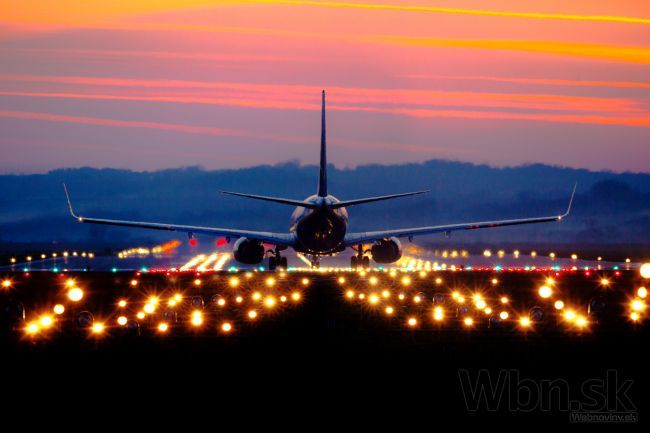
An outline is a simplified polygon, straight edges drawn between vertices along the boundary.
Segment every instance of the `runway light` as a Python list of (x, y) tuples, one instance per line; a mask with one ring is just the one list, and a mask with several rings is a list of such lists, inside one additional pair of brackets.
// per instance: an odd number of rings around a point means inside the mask
[(493, 278), (491, 281), (492, 285), (497, 285), (499, 281), (498, 280), (497, 278)]
[(373, 304), (377, 304), (379, 301), (379, 297), (375, 294), (371, 294), (368, 298), (369, 303), (375, 305)]
[(365, 295), (364, 293), (360, 293), (358, 296), (359, 299), (361, 300), (365, 299)]
[(607, 286), (611, 283), (610, 282), (608, 279), (604, 278), (602, 280), (601, 278), (600, 284), (603, 286)]
[(483, 310), (486, 315), (488, 315), (492, 314), (492, 308), (488, 307), (487, 307)]
[(338, 283), (340, 284), (344, 284), (346, 281), (346, 279), (342, 276), (338, 278)]
[(407, 276), (404, 276), (401, 281), (404, 286), (409, 286), (411, 283), (411, 278)]
[(138, 284), (138, 280), (134, 279), (130, 281), (130, 283), (132, 287), (136, 287)]
[(575, 321), (577, 327), (582, 328), (586, 327), (588, 323), (585, 317), (581, 316), (578, 316)]
[(226, 333), (230, 333), (231, 332), (233, 328), (232, 324), (228, 322), (224, 322), (221, 326), (221, 328), (222, 332)]
[(480, 310), (484, 310), (487, 306), (486, 302), (484, 300), (480, 299), (475, 303), (476, 308)]
[(500, 319), (503, 320), (507, 320), (509, 316), (509, 313), (506, 311), (502, 311), (499, 315)]
[(223, 298), (219, 298), (217, 301), (218, 306), (222, 307), (226, 305), (226, 300)]
[(250, 310), (248, 313), (248, 317), (251, 319), (256, 319), (258, 315), (258, 313), (254, 310)]
[(12, 282), (10, 280), (6, 279), (2, 281), (2, 287), (6, 289), (10, 288), (12, 286)]
[(275, 284), (275, 279), (271, 277), (270, 277), (266, 279), (266, 285), (269, 287), (273, 287)]
[(167, 305), (170, 307), (175, 307), (177, 305), (177, 301), (173, 298), (168, 300)]
[(284, 303), (287, 301), (287, 297), (284, 295), (283, 294), (280, 298), (280, 300), (283, 304)]
[(105, 325), (102, 323), (94, 323), (91, 329), (92, 333), (98, 335), (103, 333), (105, 329)]
[(84, 295), (83, 291), (80, 288), (74, 287), (69, 290), (67, 295), (70, 300), (74, 302), (78, 302), (82, 299)]
[(500, 298), (500, 302), (503, 304), (507, 304), (509, 301), (510, 300), (506, 297), (504, 296)]
[(467, 317), (465, 318), (464, 318), (463, 322), (466, 327), (470, 327), (473, 326), (474, 322), (474, 321), (471, 317)]
[(565, 320), (569, 321), (570, 322), (574, 321), (576, 318), (576, 314), (575, 312), (571, 310), (567, 310), (566, 312), (565, 310), (564, 316)]
[(576, 254), (572, 254), (571, 257), (571, 259), (575, 261), (576, 260), (578, 259), (578, 255)]
[(195, 279), (194, 281), (194, 285), (198, 287), (199, 285), (200, 287), (202, 283), (201, 279)]
[(298, 292), (293, 292), (291, 296), (292, 300), (297, 301), (299, 301), (301, 298), (301, 294)]
[(146, 316), (144, 312), (141, 311), (136, 314), (136, 317), (141, 320), (145, 318)]
[(538, 292), (540, 297), (545, 298), (545, 299), (551, 297), (553, 292), (551, 288), (549, 286), (543, 285), (545, 286), (540, 287)]
[(420, 303), (422, 299), (420, 295), (415, 295), (413, 299), (414, 303), (418, 304)]
[(435, 281), (436, 285), (441, 285), (443, 281), (442, 278), (436, 278)]
[(530, 327), (531, 323), (531, 322), (530, 318), (526, 317), (521, 317), (519, 321), (520, 326), (524, 328), (526, 328)]
[(386, 290), (383, 290), (381, 294), (382, 297), (388, 299), (386, 298), (390, 298), (391, 294), (390, 291)]
[(631, 320), (635, 322), (639, 321), (641, 317), (639, 313), (637, 312), (631, 312), (629, 317), (630, 317)]
[(166, 323), (163, 322), (158, 324), (157, 328), (160, 333), (165, 333), (168, 331), (169, 327), (170, 326)]
[(414, 317), (410, 317), (407, 321), (407, 323), (409, 327), (413, 327), (417, 326), (418, 322), (416, 318)]
[(243, 297), (241, 296), (237, 296), (235, 299), (236, 303), (242, 303), (243, 301)]
[(192, 312), (191, 319), (191, 324), (196, 327), (202, 326), (203, 322), (203, 315), (201, 311), (196, 310)]
[(444, 318), (444, 312), (443, 308), (438, 306), (439, 307), (435, 307), (433, 313), (433, 317), (435, 321), (442, 321)]
[(640, 268), (640, 274), (643, 278), (648, 279), (650, 279), (650, 263), (644, 263)]
[(233, 288), (235, 288), (239, 286), (239, 279), (236, 277), (231, 277), (229, 280), (229, 286)]
[(254, 292), (252, 295), (252, 299), (255, 301), (259, 301), (261, 298), (261, 294), (258, 292)]
[(375, 285), (379, 282), (378, 281), (377, 277), (374, 276), (369, 279), (369, 283), (374, 286)]
[(460, 296), (459, 292), (457, 291), (452, 292), (452, 295), (451, 295), (453, 299), (458, 300), (458, 299)]
[(117, 320), (118, 325), (123, 326), (125, 326), (127, 324), (128, 320), (125, 316), (119, 316)]
[(385, 313), (388, 315), (393, 315), (394, 312), (394, 308), (391, 306), (387, 306), (385, 309)]
[(155, 312), (156, 306), (152, 303), (148, 303), (144, 305), (143, 309), (146, 314), (152, 314)]
[(355, 294), (354, 291), (350, 290), (349, 290), (347, 291), (346, 292), (346, 296), (349, 300), (350, 299), (354, 298)]
[(76, 285), (76, 281), (73, 279), (67, 279), (65, 285), (69, 288), (74, 288)]
[(545, 281), (547, 286), (553, 286), (555, 284), (555, 280), (551, 277), (547, 277)]
[(125, 308), (127, 304), (127, 301), (123, 299), (122, 299), (118, 301), (118, 307), (123, 308)]
[(647, 289), (644, 287), (640, 287), (637, 291), (637, 297), (645, 299), (647, 296)]
[(310, 280), (307, 278), (303, 278), (301, 281), (303, 286), (308, 286), (310, 284)]
[(65, 312), (65, 308), (64, 305), (60, 304), (56, 304), (53, 308), (53, 312), (57, 315), (60, 315), (64, 313)]
[(556, 300), (554, 304), (554, 308), (557, 310), (561, 310), (563, 309), (565, 305), (563, 301), (561, 300)]

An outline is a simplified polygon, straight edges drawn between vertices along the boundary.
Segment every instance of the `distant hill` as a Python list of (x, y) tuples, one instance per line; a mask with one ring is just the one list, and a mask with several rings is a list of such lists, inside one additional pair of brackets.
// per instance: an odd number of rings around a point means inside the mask
[[(561, 223), (460, 233), (454, 235), (454, 241), (464, 243), (585, 243), (603, 245), (627, 243), (650, 245), (650, 174), (597, 172), (535, 164), (509, 168), (501, 168), (440, 160), (432, 160), (417, 164), (361, 166), (353, 169), (329, 168), (330, 192), (344, 199), (424, 189), (432, 190), (428, 195), (350, 208), (350, 229), (373, 229), (555, 214), (565, 209), (574, 182), (578, 181), (578, 191), (571, 217)], [(5, 242), (81, 242), (118, 245), (138, 241), (152, 241), (180, 236), (129, 229), (78, 225), (69, 217), (61, 184), (66, 181), (75, 206), (80, 214), (89, 216), (256, 229), (287, 230), (291, 207), (220, 195), (218, 190), (229, 190), (302, 199), (316, 191), (317, 167), (290, 162), (273, 166), (261, 166), (232, 170), (207, 171), (196, 167), (148, 172), (93, 168), (61, 169), (44, 174), (0, 176), (0, 239)], [(448, 242), (439, 235), (422, 241)]]

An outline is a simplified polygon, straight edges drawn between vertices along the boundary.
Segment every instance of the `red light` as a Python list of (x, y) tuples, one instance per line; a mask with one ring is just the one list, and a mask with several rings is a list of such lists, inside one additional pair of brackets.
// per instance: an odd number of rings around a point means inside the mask
[(189, 244), (192, 248), (193, 247), (197, 246), (198, 242), (195, 238), (193, 238), (189, 240)]
[(227, 242), (225, 238), (218, 238), (216, 241), (216, 246), (219, 247), (227, 244)]

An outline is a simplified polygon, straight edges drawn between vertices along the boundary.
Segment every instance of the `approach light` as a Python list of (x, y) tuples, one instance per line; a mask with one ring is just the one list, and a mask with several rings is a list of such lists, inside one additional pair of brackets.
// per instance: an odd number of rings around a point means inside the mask
[(418, 304), (422, 301), (422, 297), (419, 295), (415, 295), (413, 298), (414, 303)]
[(506, 311), (502, 311), (501, 313), (500, 311), (499, 318), (502, 320), (507, 320), (509, 316), (509, 313)]
[(467, 317), (465, 318), (464, 318), (463, 322), (466, 327), (470, 327), (473, 326), (474, 322), (474, 321), (471, 317)]
[(284, 303), (287, 301), (287, 297), (284, 295), (283, 294), (280, 298), (280, 300), (283, 304)]
[(543, 286), (541, 286), (538, 291), (540, 297), (544, 298), (545, 299), (551, 297), (553, 293), (552, 289), (549, 286), (545, 285)]
[(195, 279), (194, 281), (194, 285), (198, 287), (199, 286), (201, 286), (202, 282), (202, 280), (200, 279)]
[(354, 298), (355, 294), (354, 291), (350, 290), (346, 291), (346, 297), (350, 299)]
[(264, 304), (267, 308), (271, 308), (275, 307), (276, 303), (276, 299), (274, 297), (270, 296), (269, 296), (264, 299)]
[(141, 311), (136, 314), (136, 317), (141, 320), (145, 318), (146, 316), (147, 315), (143, 312)]
[(405, 299), (405, 295), (402, 293), (401, 292), (398, 296), (398, 298), (401, 302), (402, 301)]
[(216, 302), (218, 306), (222, 307), (226, 305), (226, 300), (224, 298), (220, 297), (221, 298), (218, 298)]
[(43, 327), (44, 328), (48, 328), (53, 325), (54, 321), (53, 317), (49, 315), (44, 315), (40, 317), (39, 321), (39, 325)]
[(411, 278), (407, 276), (404, 276), (401, 281), (404, 286), (407, 286), (411, 284)]
[(6, 289), (10, 288), (12, 286), (12, 282), (10, 280), (6, 279), (2, 281), (2, 287)]
[(641, 312), (641, 311), (645, 310), (646, 306), (645, 302), (643, 300), (639, 299), (634, 299), (631, 304), (631, 307), (633, 311)]
[(201, 311), (196, 310), (192, 312), (191, 319), (191, 323), (193, 326), (198, 327), (202, 325), (204, 320), (203, 319), (203, 315)]
[(37, 323), (33, 322), (27, 325), (25, 329), (26, 333), (33, 335), (39, 332), (39, 327)]
[(302, 285), (304, 286), (308, 286), (310, 284), (310, 280), (307, 278), (303, 278), (301, 281)]
[(576, 254), (572, 254), (571, 257), (571, 259), (575, 261), (576, 260), (578, 259), (578, 255)]
[(275, 284), (275, 279), (272, 277), (270, 277), (266, 279), (266, 282), (265, 282), (268, 287), (273, 287)]
[(530, 327), (531, 323), (531, 321), (529, 317), (521, 317), (519, 321), (519, 323), (521, 327), (526, 328)]
[(439, 277), (435, 279), (436, 286), (437, 285), (441, 285), (443, 281), (441, 277), (440, 279)]
[(91, 330), (93, 334), (98, 335), (103, 333), (105, 329), (105, 325), (102, 323), (94, 323), (92, 326)]
[(414, 317), (410, 317), (407, 321), (408, 326), (413, 327), (417, 326), (418, 322), (416, 318)]
[(381, 295), (382, 297), (388, 299), (386, 298), (390, 298), (391, 294), (389, 290), (383, 290), (381, 293)]
[(160, 333), (165, 333), (168, 331), (169, 327), (169, 326), (167, 323), (163, 322), (158, 324), (157, 328)]
[(74, 287), (69, 290), (67, 295), (70, 300), (74, 302), (80, 302), (84, 295), (83, 291), (79, 288), (78, 287)]
[(299, 301), (301, 298), (301, 294), (298, 292), (293, 292), (291, 296), (292, 300), (297, 301)]
[(385, 313), (388, 315), (392, 315), (394, 312), (394, 308), (391, 306), (387, 306), (385, 309)]
[(258, 292), (254, 292), (252, 295), (252, 299), (255, 301), (259, 301), (260, 300), (262, 295)]
[(442, 307), (438, 306), (439, 307), (435, 307), (433, 313), (433, 317), (435, 321), (442, 321), (444, 318), (444, 311)]
[(117, 321), (118, 325), (123, 326), (125, 326), (127, 324), (128, 320), (125, 316), (119, 316), (117, 319)]
[(152, 314), (155, 312), (156, 306), (152, 303), (148, 303), (144, 305), (143, 309), (146, 314)]
[(509, 301), (510, 300), (506, 297), (504, 296), (500, 298), (500, 302), (503, 304), (507, 304)]
[(65, 312), (65, 308), (64, 305), (60, 304), (56, 304), (53, 308), (53, 312), (57, 315), (60, 315), (64, 313)]
[(497, 278), (493, 278), (491, 281), (492, 285), (497, 285), (499, 281), (498, 280)]
[(118, 301), (118, 307), (123, 308), (125, 308), (127, 304), (127, 301), (123, 299)]
[(637, 291), (637, 296), (640, 298), (644, 299), (646, 298), (648, 293), (646, 288), (644, 287), (640, 287)]
[(338, 283), (340, 284), (344, 284), (346, 281), (346, 279), (342, 276), (338, 278)]
[(650, 263), (644, 263), (640, 268), (640, 274), (643, 278), (648, 279), (650, 279)]
[(583, 328), (587, 326), (588, 323), (585, 317), (583, 316), (578, 316), (575, 321), (576, 326), (580, 327), (578, 328)]
[(242, 303), (243, 301), (243, 297), (241, 296), (237, 296), (235, 299), (236, 303)]
[(231, 332), (233, 328), (233, 325), (229, 322), (224, 322), (221, 326), (221, 328), (222, 332), (227, 333)]
[(630, 313), (630, 316), (629, 316), (632, 321), (636, 322), (640, 320), (640, 315), (639, 313), (634, 311)]
[(378, 281), (377, 277), (373, 276), (369, 279), (369, 283), (374, 286), (375, 285), (379, 282)]
[(258, 315), (258, 313), (254, 310), (250, 310), (247, 315), (251, 319), (256, 319)]
[(563, 309), (565, 305), (563, 301), (561, 300), (556, 300), (554, 304), (554, 308), (557, 310), (561, 310)]
[(130, 283), (132, 287), (136, 287), (138, 284), (138, 280), (134, 279), (130, 281)]
[(176, 293), (178, 294), (175, 294), (173, 298), (176, 302), (181, 302), (183, 298), (183, 297), (180, 293)]
[(170, 307), (175, 307), (177, 305), (177, 301), (173, 298), (168, 300), (167, 305)]
[(476, 308), (480, 310), (484, 310), (487, 306), (486, 302), (482, 299), (478, 299), (475, 304)]

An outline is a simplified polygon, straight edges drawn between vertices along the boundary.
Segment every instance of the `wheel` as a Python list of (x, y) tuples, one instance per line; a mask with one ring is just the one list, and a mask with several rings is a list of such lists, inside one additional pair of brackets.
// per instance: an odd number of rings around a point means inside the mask
[(280, 267), (281, 267), (286, 270), (288, 267), (288, 261), (286, 257), (281, 257), (280, 260)]
[(369, 257), (365, 256), (362, 259), (362, 267), (365, 268), (370, 268), (370, 262)]
[(275, 270), (277, 265), (275, 257), (269, 257), (269, 262), (268, 266), (269, 270)]
[(357, 268), (357, 257), (353, 255), (350, 260), (350, 265), (353, 270)]

